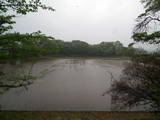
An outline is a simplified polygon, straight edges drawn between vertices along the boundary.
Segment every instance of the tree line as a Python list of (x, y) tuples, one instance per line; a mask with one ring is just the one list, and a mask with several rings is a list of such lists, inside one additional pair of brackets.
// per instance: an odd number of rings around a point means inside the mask
[[(36, 56), (60, 55), (83, 56), (133, 56), (137, 54), (137, 53), (141, 55), (138, 57), (134, 57), (132, 61), (125, 67), (121, 76), (120, 80), (114, 80), (110, 92), (112, 95), (113, 99), (115, 99), (118, 106), (121, 107), (133, 107), (139, 105), (150, 105), (149, 109), (160, 111), (160, 60), (158, 56), (160, 56), (159, 51), (152, 56), (143, 57), (142, 54), (146, 54), (146, 51), (140, 49), (136, 49), (132, 47), (133, 43), (129, 47), (125, 47), (119, 42), (103, 42), (99, 44), (95, 45), (90, 45), (85, 42), (77, 40), (70, 42), (65, 42), (61, 40), (56, 40), (55, 38), (44, 35), (39, 32), (29, 34), (11, 33), (4, 33), (11, 29), (12, 29), (12, 25), (16, 22), (12, 19), (18, 15), (25, 15), (31, 12), (37, 12), (39, 8), (46, 9), (53, 11), (55, 10), (51, 7), (47, 6), (40, 1), (42, 0), (1, 0), (0, 3), (0, 58), (6, 59), (24, 58)], [(159, 26), (160, 18), (159, 20), (160, 4), (160, 0), (141, 0), (141, 2), (144, 6), (144, 13), (140, 14), (137, 19), (138, 24), (136, 26), (132, 37), (136, 44), (138, 42), (160, 45), (160, 35)], [(0, 88), (3, 87), (7, 88), (26, 86), (33, 82), (30, 82), (32, 75), (30, 74), (26, 76), (15, 77), (10, 77), (4, 80), (4, 76), (8, 77), (10, 72), (4, 72), (1, 66), (0, 77)], [(13, 78), (15, 78), (14, 81), (16, 82), (13, 82)], [(10, 14), (14, 12), (16, 14)], [(15, 71), (15, 68), (12, 69)], [(157, 28), (156, 30), (153, 28)], [(150, 24), (155, 23), (157, 24)]]
[(13, 58), (11, 59), (22, 58), (33, 57), (38, 56), (36, 57), (43, 56), (58, 56), (56, 55), (65, 56), (94, 56), (107, 57), (126, 56), (133, 56), (137, 54), (144, 54), (148, 53), (144, 50), (131, 47), (124, 47), (122, 43), (120, 41), (112, 42), (101, 42), (100, 44), (96, 44), (92, 45), (86, 42), (78, 40), (74, 40), (70, 42), (68, 42), (61, 40), (55, 39), (54, 37), (46, 36), (39, 31), (29, 34), (11, 33), (1, 34), (0, 37), (0, 58), (3, 59), (8, 59)]

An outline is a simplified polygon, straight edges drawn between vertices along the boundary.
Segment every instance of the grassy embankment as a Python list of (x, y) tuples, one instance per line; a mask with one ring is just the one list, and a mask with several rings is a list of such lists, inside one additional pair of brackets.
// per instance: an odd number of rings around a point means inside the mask
[(140, 112), (0, 112), (0, 120), (160, 120), (160, 113), (156, 118), (154, 113)]

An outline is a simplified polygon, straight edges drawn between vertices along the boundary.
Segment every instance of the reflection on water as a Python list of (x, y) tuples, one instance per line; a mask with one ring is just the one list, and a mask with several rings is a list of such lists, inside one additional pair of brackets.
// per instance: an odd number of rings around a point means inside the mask
[(104, 91), (106, 91), (110, 86), (110, 76), (109, 72), (113, 74), (115, 78), (118, 78), (123, 68), (124, 61), (118, 60), (114, 60), (92, 59), (82, 59), (58, 59), (42, 60), (38, 62), (34, 66), (32, 74), (40, 77), (30, 86), (29, 86), (27, 91), (21, 88), (12, 89), (0, 96), (0, 103), (3, 110), (40, 110), (38, 111), (47, 110), (55, 111), (62, 110), (70, 110), (79, 111), (83, 110), (88, 111), (88, 110), (93, 111), (107, 111), (111, 110), (111, 96), (107, 95), (103, 96)]
[(2, 94), (6, 91), (7, 91), (12, 88), (25, 87), (26, 87), (31, 84), (32, 84), (35, 79), (34, 75), (33, 77), (32, 74), (32, 69), (34, 65), (34, 63), (31, 63), (27, 65), (25, 62), (25, 64), (21, 61), (8, 61), (5, 63), (0, 63), (0, 94)]

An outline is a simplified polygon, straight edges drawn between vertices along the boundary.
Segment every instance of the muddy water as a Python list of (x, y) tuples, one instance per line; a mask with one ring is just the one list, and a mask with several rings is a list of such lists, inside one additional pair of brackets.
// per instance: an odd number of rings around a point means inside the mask
[(106, 111), (110, 111), (112, 107), (112, 100), (110, 94), (103, 96), (104, 92), (109, 89), (111, 83), (111, 79), (110, 73), (112, 73), (115, 78), (118, 79), (120, 75), (126, 61), (118, 60), (94, 59), (69, 58), (69, 59), (58, 58), (54, 59), (50, 59), (42, 60), (38, 61), (34, 66), (32, 71), (35, 76), (38, 76), (38, 79), (34, 81), (34, 84), (30, 85), (27, 89), (21, 88), (11, 89), (0, 96), (0, 102), (2, 110), (25, 110), (25, 111), (29, 110), (46, 111), (46, 110), (51, 111)]

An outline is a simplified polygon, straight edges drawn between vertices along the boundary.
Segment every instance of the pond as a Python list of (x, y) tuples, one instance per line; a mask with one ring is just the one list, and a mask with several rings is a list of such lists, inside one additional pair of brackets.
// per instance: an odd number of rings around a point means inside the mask
[(103, 95), (105, 91), (109, 90), (111, 83), (111, 72), (116, 80), (118, 79), (127, 60), (119, 60), (99, 59), (69, 58), (54, 58), (48, 59), (39, 60), (34, 66), (32, 71), (35, 76), (42, 76), (35, 80), (33, 84), (27, 87), (27, 89), (23, 88), (17, 88), (11, 89), (0, 96), (0, 100), (1, 110), (10, 110), (33, 111), (111, 111), (112, 107), (112, 99), (109, 94)]

